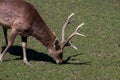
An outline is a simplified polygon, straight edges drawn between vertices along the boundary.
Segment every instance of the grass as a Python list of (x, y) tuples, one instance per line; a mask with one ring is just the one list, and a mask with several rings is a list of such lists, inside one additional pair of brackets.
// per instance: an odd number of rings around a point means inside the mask
[[(40, 45), (38, 41), (33, 38), (32, 37), (28, 38), (28, 55), (32, 56), (28, 56), (31, 64), (33, 65), (33, 68), (30, 67), (23, 64), (21, 57), (22, 52), (21, 49), (21, 43), (19, 35), (18, 37), (17, 37), (13, 47), (9, 50), (10, 54), (5, 54), (3, 63), (0, 64), (0, 80), (120, 80), (120, 46), (119, 48), (120, 40), (120, 1), (118, 0), (35, 0), (37, 1), (30, 0), (26, 0), (29, 2), (33, 4), (37, 9), (44, 20), (47, 24), (56, 34), (60, 39), (61, 32), (61, 28), (66, 18), (69, 14), (73, 12), (77, 14), (73, 17), (73, 20), (75, 20), (75, 23), (71, 24), (72, 25), (68, 27), (66, 31), (66, 36), (68, 36), (75, 28), (79, 23), (85, 22), (85, 26), (81, 27), (79, 31), (80, 32), (87, 36), (85, 37), (74, 37), (72, 40), (73, 44), (77, 46), (79, 50), (77, 51), (74, 50), (67, 47), (64, 51), (64, 55), (63, 59), (65, 60), (69, 57), (71, 57), (68, 63), (60, 65), (55, 64), (51, 62), (51, 58), (46, 54), (48, 53), (44, 46)], [(0, 47), (2, 48), (5, 44), (2, 28), (0, 28)]]

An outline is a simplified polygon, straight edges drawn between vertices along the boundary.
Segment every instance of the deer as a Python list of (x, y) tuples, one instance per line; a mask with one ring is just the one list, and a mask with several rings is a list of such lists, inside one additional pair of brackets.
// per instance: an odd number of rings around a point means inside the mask
[[(0, 61), (1, 63), (3, 61), (3, 57), (4, 55), (13, 44), (17, 35), (20, 35), (21, 37), (22, 46), (23, 56), (23, 63), (27, 65), (31, 65), (28, 60), (27, 57), (26, 53), (27, 43), (27, 38), (30, 36), (34, 37), (36, 39), (44, 46), (45, 46), (48, 51), (49, 56), (53, 58), (53, 59), (56, 63), (57, 64), (62, 64), (63, 60), (62, 61), (63, 53), (63, 49), (67, 46), (71, 47), (75, 49), (78, 49), (69, 41), (75, 36), (85, 36), (85, 35), (78, 33), (78, 29), (85, 24), (84, 23), (84, 22), (78, 26), (77, 27), (73, 33), (66, 39), (65, 38), (65, 29), (67, 25), (71, 23), (71, 18), (75, 13), (70, 14), (67, 18), (62, 28), (61, 36), (61, 40), (58, 39), (58, 38), (53, 31), (49, 28), (41, 17), (37, 10), (33, 5), (28, 2), (24, 0), (0, 0), (0, 25), (2, 26), (4, 34), (6, 44), (6, 48), (2, 51), (1, 50), (0, 57)], [(11, 29), (10, 36), (9, 34), (9, 39), (7, 39), (7, 30), (10, 29)]]

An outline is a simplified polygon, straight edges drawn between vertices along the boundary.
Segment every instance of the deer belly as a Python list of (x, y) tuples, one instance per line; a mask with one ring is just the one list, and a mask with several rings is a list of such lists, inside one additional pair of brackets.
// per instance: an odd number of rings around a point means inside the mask
[(20, 34), (18, 35), (21, 35), (25, 37), (31, 36), (32, 32), (33, 31), (26, 30), (18, 33)]

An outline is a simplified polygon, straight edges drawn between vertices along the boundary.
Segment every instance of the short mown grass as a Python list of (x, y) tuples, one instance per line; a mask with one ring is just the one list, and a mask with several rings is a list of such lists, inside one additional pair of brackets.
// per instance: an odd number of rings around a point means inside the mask
[[(21, 41), (20, 36), (17, 37), (13, 46), (7, 51), (11, 54), (5, 54), (3, 63), (0, 64), (0, 80), (120, 80), (120, 46), (119, 48), (120, 42), (120, 1), (118, 0), (26, 0), (29, 2), (34, 5), (48, 26), (57, 34), (60, 40), (61, 38), (61, 30), (65, 20), (67, 16), (74, 12), (76, 15), (71, 19), (75, 21), (75, 22), (68, 26), (66, 30), (66, 36), (67, 36), (72, 32), (73, 32), (76, 26), (83, 22), (85, 22), (84, 26), (80, 28), (79, 32), (87, 36), (85, 37), (74, 37), (72, 40), (73, 44), (77, 46), (79, 50), (77, 51), (74, 50), (68, 47), (67, 46), (64, 50), (64, 54), (63, 59), (65, 60), (69, 58), (68, 62), (66, 64), (58, 65), (51, 62), (51, 58), (48, 56), (46, 48), (39, 43), (40, 42), (36, 40), (32, 37), (28, 37), (28, 47), (27, 51), (29, 56), (28, 57), (30, 61), (30, 62), (33, 66), (32, 68), (23, 64), (22, 60), (22, 56)], [(0, 51), (5, 45), (4, 37), (3, 35), (2, 28), (0, 28)], [(9, 29), (8, 34), (10, 31)]]

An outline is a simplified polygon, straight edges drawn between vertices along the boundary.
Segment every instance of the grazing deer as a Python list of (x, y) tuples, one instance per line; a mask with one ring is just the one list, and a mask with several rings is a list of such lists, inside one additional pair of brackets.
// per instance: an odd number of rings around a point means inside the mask
[[(34, 37), (42, 43), (47, 49), (50, 55), (56, 62), (58, 64), (62, 63), (62, 60), (63, 50), (65, 46), (69, 46), (75, 49), (78, 49), (69, 42), (73, 36), (77, 35), (81, 36), (85, 36), (77, 32), (79, 28), (83, 25), (84, 25), (84, 23), (80, 24), (73, 33), (69, 36), (67, 40), (65, 40), (64, 35), (65, 30), (66, 26), (70, 23), (70, 18), (75, 14), (73, 13), (69, 16), (68, 17), (62, 29), (62, 39), (60, 42), (57, 37), (49, 28), (40, 16), (37, 11), (32, 5), (27, 2), (23, 0), (0, 0), (0, 25), (4, 27), (3, 28), (5, 39), (7, 45), (6, 47), (0, 55), (0, 61), (2, 62), (3, 57), (4, 55), (13, 43), (17, 35), (21, 35), (22, 44), (23, 52), (23, 61), (26, 65), (30, 65), (27, 59), (26, 51), (27, 43), (27, 37), (32, 36)], [(8, 41), (7, 39), (7, 31), (10, 27), (11, 29), (11, 31), (10, 36)]]

